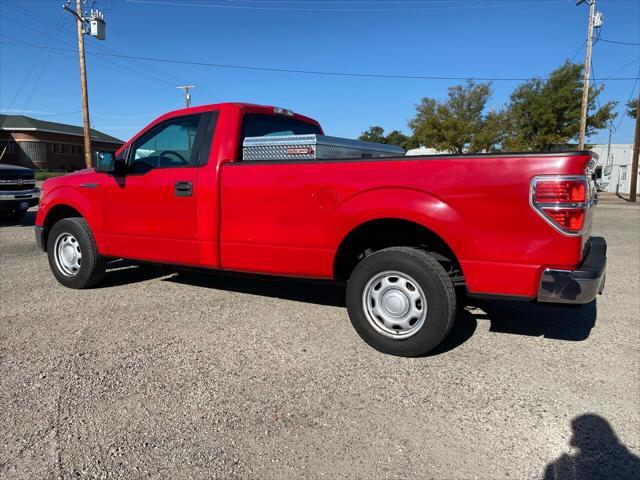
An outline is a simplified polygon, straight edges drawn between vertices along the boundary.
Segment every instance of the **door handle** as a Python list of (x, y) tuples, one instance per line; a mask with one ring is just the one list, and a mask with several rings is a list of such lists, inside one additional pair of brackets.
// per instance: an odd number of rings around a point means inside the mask
[(175, 183), (174, 190), (175, 196), (180, 197), (187, 197), (192, 196), (192, 182), (179, 181)]

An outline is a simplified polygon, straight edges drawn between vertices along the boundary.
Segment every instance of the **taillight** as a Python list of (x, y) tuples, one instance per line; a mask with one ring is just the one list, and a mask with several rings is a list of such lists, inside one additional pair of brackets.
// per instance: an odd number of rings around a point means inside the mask
[(555, 228), (566, 235), (580, 235), (584, 230), (588, 207), (592, 206), (593, 196), (593, 189), (587, 176), (540, 176), (533, 178), (531, 184), (531, 193), (530, 197), (531, 207)]
[(567, 202), (565, 203), (586, 202), (586, 186), (584, 180), (545, 180), (538, 182), (535, 192), (535, 201), (541, 203), (555, 202), (560, 203)]

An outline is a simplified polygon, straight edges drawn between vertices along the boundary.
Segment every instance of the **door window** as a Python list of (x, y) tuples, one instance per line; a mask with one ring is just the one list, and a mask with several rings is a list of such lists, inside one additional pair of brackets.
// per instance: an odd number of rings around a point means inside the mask
[(201, 115), (193, 115), (169, 120), (157, 126), (136, 141), (131, 150), (129, 170), (133, 173), (143, 173), (156, 168), (173, 168), (197, 165), (197, 155), (193, 155), (194, 145)]

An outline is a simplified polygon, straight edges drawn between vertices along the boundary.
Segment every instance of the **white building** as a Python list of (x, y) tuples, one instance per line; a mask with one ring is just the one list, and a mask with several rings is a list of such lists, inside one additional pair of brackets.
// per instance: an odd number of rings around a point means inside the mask
[(631, 171), (633, 144), (611, 144), (609, 149), (609, 144), (599, 144), (591, 146), (591, 150), (599, 156), (596, 172), (597, 181), (603, 191), (625, 194), (628, 194), (630, 190)]

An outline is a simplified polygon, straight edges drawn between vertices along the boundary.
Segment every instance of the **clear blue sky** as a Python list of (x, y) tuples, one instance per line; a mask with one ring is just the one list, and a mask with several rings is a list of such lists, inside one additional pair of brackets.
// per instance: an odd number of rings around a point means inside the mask
[[(568, 58), (583, 62), (588, 7), (575, 5), (575, 0), (271, 0), (96, 0), (96, 7), (105, 10), (108, 38), (102, 42), (87, 37), (87, 51), (103, 51), (103, 47), (125, 55), (190, 60), (200, 62), (294, 69), (457, 77), (517, 77), (544, 76)], [(424, 96), (442, 98), (455, 80), (416, 80), (320, 76), (125, 60), (88, 54), (89, 96), (93, 127), (125, 140), (160, 113), (183, 106), (182, 92), (174, 87), (185, 82), (197, 85), (193, 93), (194, 105), (224, 101), (245, 101), (283, 106), (319, 119), (329, 134), (353, 138), (372, 124), (408, 132), (407, 123), (414, 113), (415, 104)], [(63, 0), (0, 0), (0, 49), (0, 112), (26, 114), (46, 120), (81, 124), (79, 84), (74, 20), (60, 10)], [(640, 43), (640, 0), (598, 0), (598, 9), (604, 13), (603, 39)], [(594, 71), (597, 77), (637, 77), (640, 70), (640, 46), (598, 42), (594, 48)], [(600, 101), (618, 100), (620, 116), (635, 81), (607, 81)], [(495, 81), (491, 107), (501, 106), (519, 81)], [(633, 142), (633, 120), (619, 117), (614, 124), (621, 124), (612, 139), (616, 144)], [(14, 44), (19, 42), (73, 50), (60, 52)], [(607, 131), (601, 131), (591, 142), (607, 142)]]

